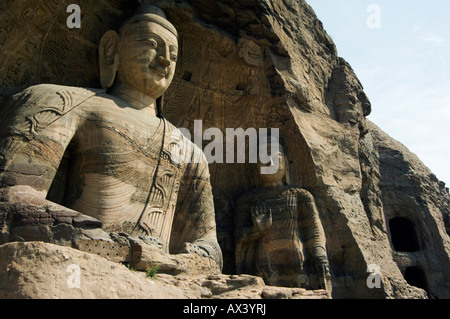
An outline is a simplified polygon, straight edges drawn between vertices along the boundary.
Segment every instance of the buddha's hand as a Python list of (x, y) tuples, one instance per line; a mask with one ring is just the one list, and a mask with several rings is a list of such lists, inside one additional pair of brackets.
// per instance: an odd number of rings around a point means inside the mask
[(264, 203), (258, 203), (258, 204), (251, 207), (251, 215), (253, 223), (256, 229), (259, 233), (263, 233), (265, 232), (272, 227), (272, 213), (271, 209), (267, 207), (268, 206)]
[(75, 227), (86, 228), (101, 228), (102, 224), (99, 220), (45, 199), (44, 195), (27, 186), (15, 186), (7, 189), (0, 189), (0, 213), (11, 214), (15, 227), (26, 226), (52, 226), (62, 224), (69, 224)]
[(315, 263), (316, 265), (316, 270), (320, 279), (324, 282), (325, 281), (330, 280), (331, 277), (329, 269), (329, 262), (327, 257), (325, 256), (318, 256)]
[(180, 252), (181, 253), (195, 253), (200, 256), (203, 257), (209, 257), (209, 255), (207, 251), (199, 246), (198, 245), (187, 242), (185, 243), (184, 243), (183, 247)]

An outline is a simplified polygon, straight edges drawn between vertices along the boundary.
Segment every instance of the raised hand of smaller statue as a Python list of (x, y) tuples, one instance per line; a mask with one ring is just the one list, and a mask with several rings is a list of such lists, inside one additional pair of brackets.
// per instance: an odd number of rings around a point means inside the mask
[(263, 233), (265, 232), (272, 227), (272, 211), (267, 206), (265, 203), (259, 203), (256, 205), (251, 207), (251, 215), (253, 223), (253, 224), (259, 233)]

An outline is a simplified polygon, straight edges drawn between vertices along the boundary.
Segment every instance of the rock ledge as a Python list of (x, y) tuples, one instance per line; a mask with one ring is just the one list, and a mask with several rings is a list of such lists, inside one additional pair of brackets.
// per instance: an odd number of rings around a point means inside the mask
[(298, 288), (287, 288), (266, 286), (261, 278), (248, 275), (226, 275), (174, 276), (166, 274), (157, 274), (157, 278), (148, 278), (144, 272), (132, 271), (124, 265), (112, 262), (100, 256), (71, 248), (42, 242), (12, 242), (0, 246), (0, 299), (17, 299), (21, 298), (32, 299), (330, 299), (329, 293), (323, 290), (311, 291)]

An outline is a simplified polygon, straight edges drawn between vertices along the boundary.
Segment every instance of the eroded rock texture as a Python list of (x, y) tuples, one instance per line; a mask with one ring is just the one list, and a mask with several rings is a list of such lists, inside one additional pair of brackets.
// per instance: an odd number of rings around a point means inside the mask
[(448, 255), (442, 252), (449, 250), (449, 202), (448, 190), (422, 162), (403, 145), (388, 136), (372, 123), (369, 124), (370, 131), (379, 153), (380, 169), (381, 174), (380, 185), (384, 213), (395, 260), (406, 279), (418, 286), (427, 290), (432, 298), (448, 298), (449, 284), (447, 270), (450, 266)]
[[(352, 69), (338, 54), (336, 48), (312, 10), (304, 0), (218, 1), (201, 0), (149, 1), (163, 9), (180, 34), (180, 54), (174, 81), (165, 96), (164, 116), (176, 126), (194, 130), (194, 120), (203, 120), (203, 130), (214, 126), (224, 132), (228, 128), (279, 128), (287, 154), (292, 185), (308, 190), (315, 199), (325, 233), (334, 297), (381, 298), (404, 298), (426, 296), (423, 287), (431, 298), (450, 297), (449, 276), (448, 272), (450, 248), (448, 215), (450, 199), (445, 187), (408, 151), (379, 130), (364, 118), (370, 114), (370, 103)], [(0, 3), (0, 94), (5, 97), (36, 83), (50, 83), (84, 87), (99, 88), (97, 54), (99, 40), (106, 30), (117, 27), (137, 3), (123, 0), (79, 1), (83, 14), (82, 29), (67, 29), (66, 1), (8, 1)], [(251, 164), (213, 163), (210, 168), (215, 205), (218, 238), (223, 252), (225, 274), (235, 274), (234, 214), (236, 198), (256, 187)], [(369, 289), (367, 285), (368, 266), (378, 264), (382, 278), (381, 288)], [(417, 246), (407, 249), (397, 246), (397, 236), (404, 237), (411, 225), (417, 238)]]
[[(261, 278), (248, 275), (207, 275), (191, 274), (191, 276), (174, 276), (158, 273), (152, 277), (119, 264), (108, 261), (103, 258), (67, 247), (63, 247), (51, 244), (34, 242), (26, 243), (10, 243), (0, 246), (0, 298), (49, 299), (123, 299), (251, 299), (330, 299), (329, 293), (324, 290), (309, 291), (301, 288), (288, 288), (267, 286)], [(38, 263), (40, 268), (35, 269)]]

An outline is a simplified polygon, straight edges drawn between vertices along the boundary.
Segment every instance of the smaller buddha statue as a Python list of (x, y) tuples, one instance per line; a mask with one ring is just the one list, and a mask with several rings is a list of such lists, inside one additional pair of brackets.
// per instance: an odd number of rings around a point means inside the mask
[[(262, 277), (267, 284), (274, 286), (297, 287), (309, 289), (324, 289), (331, 290), (328, 258), (326, 248), (326, 239), (314, 198), (311, 193), (303, 189), (290, 186), (287, 162), (283, 148), (280, 144), (279, 152), (272, 155), (271, 164), (276, 161), (280, 169), (273, 174), (261, 174), (261, 163), (257, 164), (258, 186), (242, 196), (237, 200), (235, 212), (235, 227), (236, 265), (238, 274), (249, 274)], [(305, 267), (305, 261), (312, 266)], [(278, 156), (278, 161), (274, 160), (274, 156)]]

